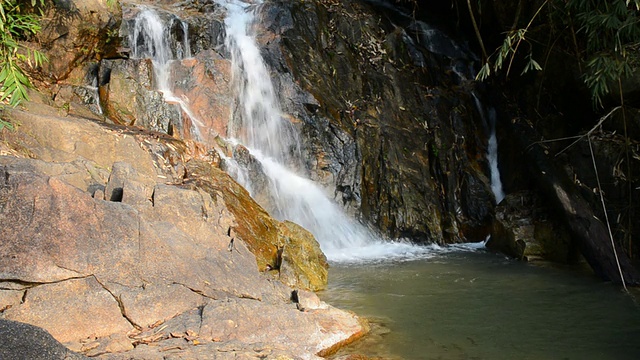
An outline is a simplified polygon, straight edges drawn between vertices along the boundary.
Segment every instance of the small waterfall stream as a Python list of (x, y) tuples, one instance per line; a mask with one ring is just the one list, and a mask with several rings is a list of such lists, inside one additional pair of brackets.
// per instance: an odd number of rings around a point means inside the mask
[[(261, 165), (264, 174), (268, 177), (269, 189), (273, 201), (271, 215), (281, 220), (290, 220), (301, 225), (313, 233), (330, 261), (354, 262), (411, 259), (430, 257), (441, 250), (437, 245), (421, 246), (400, 241), (386, 241), (377, 234), (348, 216), (331, 198), (323, 188), (298, 172), (303, 166), (300, 139), (297, 130), (282, 112), (277, 95), (271, 81), (271, 76), (258, 47), (253, 29), (256, 13), (263, 1), (246, 2), (238, 0), (215, 0), (227, 11), (225, 21), (226, 36), (225, 45), (231, 56), (233, 75), (238, 105), (233, 116), (230, 142), (242, 144)], [(151, 8), (142, 6), (135, 19), (129, 40), (133, 58), (152, 58), (156, 86), (167, 102), (177, 103), (193, 123), (194, 138), (201, 139), (200, 133), (204, 125), (190, 112), (188, 100), (176, 97), (172, 91), (171, 62), (190, 57), (191, 53), (188, 42), (188, 25), (175, 17), (164, 18)], [(249, 169), (245, 169), (233, 159), (220, 154), (228, 162), (230, 175), (250, 191), (253, 187)], [(182, 41), (172, 41), (171, 30), (177, 21), (181, 21)]]
[(489, 164), (491, 187), (493, 193), (497, 204), (503, 200), (505, 196), (502, 186), (498, 164), (498, 146), (496, 134), (497, 113), (493, 107), (486, 108), (475, 93), (472, 93), (476, 107), (481, 117), (484, 124), (488, 127), (489, 131), (488, 143), (486, 156)]
[[(179, 105), (182, 111), (193, 124), (191, 130), (195, 139), (202, 140), (201, 129), (205, 125), (193, 114), (188, 105), (188, 101), (175, 96), (171, 84), (171, 63), (175, 60), (180, 60), (191, 57), (191, 52), (188, 37), (188, 24), (173, 17), (168, 21), (164, 21), (155, 10), (143, 6), (135, 19), (133, 30), (130, 34), (129, 43), (132, 50), (132, 58), (137, 59), (151, 58), (153, 64), (156, 87), (163, 95), (165, 101)], [(169, 32), (177, 20), (183, 32), (183, 40), (174, 44), (170, 41), (171, 37)], [(175, 48), (175, 55), (172, 53)]]

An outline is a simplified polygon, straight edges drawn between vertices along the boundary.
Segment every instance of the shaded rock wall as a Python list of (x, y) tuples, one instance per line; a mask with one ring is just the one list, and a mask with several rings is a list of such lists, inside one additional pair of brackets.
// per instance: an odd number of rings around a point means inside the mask
[(468, 69), (474, 61), (472, 54), (448, 35), (416, 20), (387, 3), (313, 1), (301, 3), (268, 2), (263, 11), (263, 53), (270, 66), (281, 75), (276, 82), (280, 93), (295, 95), (283, 97), (283, 108), (297, 120), (305, 140), (306, 165), (316, 179), (335, 191), (336, 200), (390, 237), (404, 237), (418, 241), (446, 242), (483, 240), (489, 233), (493, 204), (484, 155), (488, 130), (481, 120), (472, 98), (473, 84), (467, 79)]

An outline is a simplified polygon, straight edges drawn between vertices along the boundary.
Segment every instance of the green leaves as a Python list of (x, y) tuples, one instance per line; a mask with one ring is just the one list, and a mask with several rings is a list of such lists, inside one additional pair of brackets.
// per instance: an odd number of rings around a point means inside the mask
[(521, 75), (523, 75), (528, 72), (533, 70), (537, 71), (541, 71), (542, 67), (534, 60), (531, 53), (527, 56), (528, 61), (526, 65), (525, 66), (525, 67), (521, 73)]
[(602, 107), (602, 100), (604, 96), (610, 93), (610, 86), (622, 79), (632, 74), (630, 54), (635, 54), (637, 46), (640, 42), (640, 20), (638, 12), (640, 8), (640, 0), (618, 0), (600, 1), (570, 0), (567, 4), (568, 8), (576, 17), (580, 26), (578, 32), (584, 34), (586, 51), (585, 56), (582, 60), (586, 62), (585, 71), (583, 75), (584, 82), (591, 92), (593, 102), (595, 106)]
[[(509, 75), (518, 47), (523, 41), (528, 43), (526, 37), (527, 29), (518, 29), (508, 33), (504, 40), (502, 45), (490, 56), (476, 76), (476, 80), (482, 81), (491, 76), (492, 68), (494, 73), (498, 73), (503, 68), (504, 64), (508, 61), (506, 76)], [(543, 69), (533, 58), (532, 52), (530, 51), (527, 56), (527, 63), (523, 69), (521, 75), (533, 70), (538, 71)]]
[[(22, 46), (18, 40), (34, 34), (40, 31), (39, 18), (31, 12), (39, 5), (44, 6), (44, 0), (30, 0), (31, 8), (26, 10), (22, 7), (23, 3), (18, 0), (0, 0), (0, 108), (3, 103), (16, 107), (21, 101), (28, 99), (27, 88), (31, 87), (31, 83), (22, 66), (37, 67), (49, 60), (41, 52)], [(9, 126), (5, 121), (0, 128)]]
[[(477, 80), (483, 80), (492, 75), (497, 73), (507, 64), (506, 76), (508, 76), (521, 44), (528, 44), (528, 52), (524, 55), (525, 65), (521, 74), (543, 69), (533, 57), (533, 43), (556, 42), (575, 45), (575, 54), (578, 60), (583, 66), (583, 80), (591, 92), (593, 105), (601, 107), (604, 96), (610, 93), (611, 86), (632, 73), (631, 64), (632, 60), (638, 62), (637, 50), (640, 45), (640, 0), (545, 0), (525, 28), (510, 31), (506, 36), (501, 46), (488, 58), (476, 77)], [(546, 5), (547, 21), (542, 23), (551, 29), (558, 29), (558, 33), (549, 34), (551, 40), (537, 39), (530, 42), (528, 38), (528, 31), (534, 20)]]

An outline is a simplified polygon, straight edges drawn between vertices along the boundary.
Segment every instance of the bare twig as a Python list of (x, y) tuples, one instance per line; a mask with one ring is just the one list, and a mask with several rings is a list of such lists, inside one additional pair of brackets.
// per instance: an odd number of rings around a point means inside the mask
[(467, 3), (469, 12), (475, 32), (477, 37), (485, 60), (488, 60), (488, 56), (478, 26), (475, 18), (470, 0), (467, 0)]
[(570, 148), (581, 140), (582, 138), (590, 136), (594, 131), (598, 128), (616, 111), (621, 109), (621, 106), (617, 106), (604, 116), (600, 118), (599, 122), (590, 130), (585, 134), (581, 136), (575, 141), (571, 143), (571, 144), (564, 148), (555, 155), (556, 158), (558, 156)]
[(588, 141), (595, 174), (600, 198), (602, 206), (612, 248), (622, 283), (624, 289), (628, 292), (618, 256), (614, 241), (605, 203), (602, 191), (601, 185), (593, 151), (591, 140), (590, 136), (588, 136)]

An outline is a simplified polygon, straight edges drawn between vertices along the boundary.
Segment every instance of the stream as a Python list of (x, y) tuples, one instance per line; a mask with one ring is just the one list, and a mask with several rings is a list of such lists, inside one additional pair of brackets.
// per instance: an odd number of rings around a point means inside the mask
[(548, 267), (542, 267), (512, 260), (480, 250), (472, 251), (441, 251), (429, 259), (375, 264), (334, 264), (331, 269), (328, 289), (320, 294), (321, 298), (335, 306), (352, 311), (370, 319), (373, 333), (349, 347), (348, 351), (373, 357), (410, 359), (640, 359), (640, 306), (637, 301), (639, 293), (629, 295), (614, 285), (603, 283), (588, 273)]

